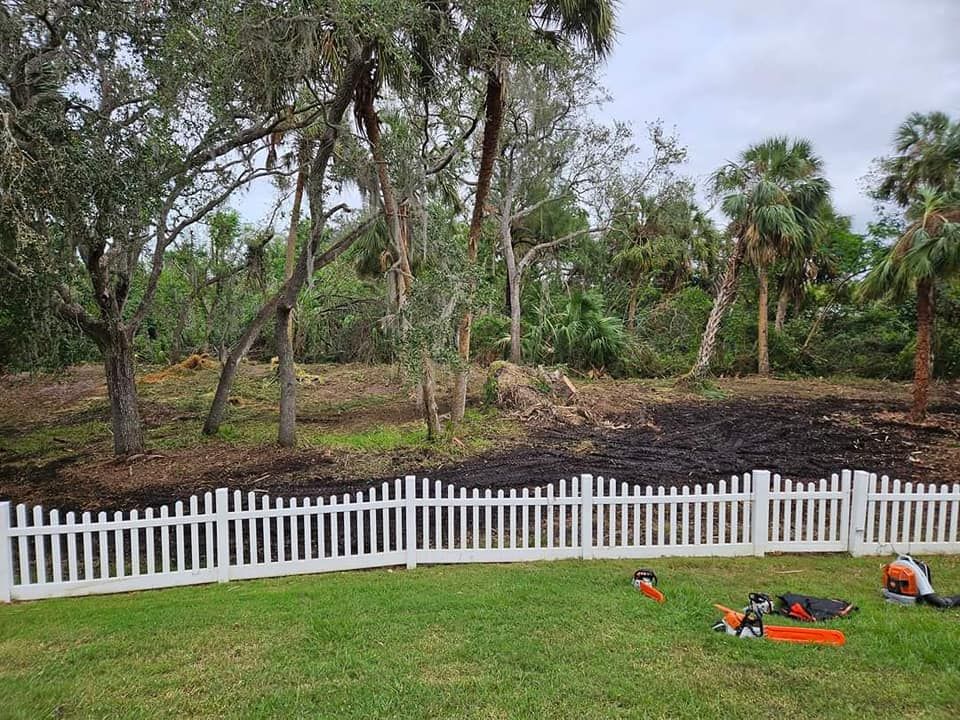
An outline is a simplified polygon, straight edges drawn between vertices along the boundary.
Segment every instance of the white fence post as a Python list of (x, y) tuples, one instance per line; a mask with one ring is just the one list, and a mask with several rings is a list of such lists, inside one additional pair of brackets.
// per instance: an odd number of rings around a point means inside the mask
[(218, 488), (215, 492), (215, 498), (217, 554), (217, 576), (218, 582), (223, 583), (229, 580), (230, 551), (229, 546), (229, 522), (228, 509), (229, 497), (227, 488)]
[(412, 475), (405, 476), (405, 487), (404, 496), (406, 521), (406, 567), (409, 569), (415, 568), (417, 564), (416, 515), (416, 477)]
[(753, 502), (751, 522), (751, 532), (753, 540), (754, 555), (760, 557), (765, 555), (769, 532), (769, 512), (770, 472), (766, 470), (754, 470), (751, 475), (753, 486)]
[(852, 556), (864, 555), (864, 537), (866, 522), (869, 481), (869, 473), (858, 469), (853, 474), (852, 501), (851, 505), (848, 541), (848, 550)]
[(13, 580), (12, 549), (9, 531), (11, 512), (10, 502), (4, 501), (0, 503), (0, 602), (10, 603)]
[(582, 474), (580, 484), (581, 501), (580, 516), (581, 535), (580, 540), (581, 544), (580, 553), (581, 559), (593, 558), (593, 476), (589, 474)]

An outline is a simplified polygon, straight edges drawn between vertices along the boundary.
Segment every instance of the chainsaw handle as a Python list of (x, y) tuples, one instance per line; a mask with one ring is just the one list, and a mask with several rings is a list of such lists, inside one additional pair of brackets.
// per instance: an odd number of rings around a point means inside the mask
[(658, 579), (656, 573), (649, 569), (640, 568), (634, 574), (633, 579), (635, 584), (640, 583), (646, 583), (654, 587), (656, 587), (658, 583)]

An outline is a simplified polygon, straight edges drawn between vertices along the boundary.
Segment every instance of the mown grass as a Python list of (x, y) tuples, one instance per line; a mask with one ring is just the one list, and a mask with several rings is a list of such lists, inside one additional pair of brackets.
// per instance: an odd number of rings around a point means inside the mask
[[(107, 597), (56, 600), (0, 607), (0, 716), (11, 718), (75, 717), (550, 718), (658, 717), (665, 718), (822, 718), (875, 717), (954, 718), (960, 714), (960, 612), (888, 605), (878, 597), (879, 559), (820, 557), (661, 560), (642, 563), (656, 568), (669, 601), (661, 607), (640, 596), (629, 586), (634, 562), (564, 562), (499, 566), (456, 566), (362, 572), (236, 583)], [(713, 603), (742, 604), (749, 590), (794, 591), (846, 597), (862, 608), (853, 617), (836, 623), (849, 637), (843, 648), (788, 645), (736, 639), (712, 632)], [(935, 577), (940, 591), (960, 590), (960, 558), (934, 558)]]

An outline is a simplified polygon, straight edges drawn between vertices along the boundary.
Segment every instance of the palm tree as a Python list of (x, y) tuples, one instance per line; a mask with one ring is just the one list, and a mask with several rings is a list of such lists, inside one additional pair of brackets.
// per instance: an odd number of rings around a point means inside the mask
[[(553, 44), (570, 42), (583, 46), (599, 58), (607, 56), (612, 49), (616, 34), (615, 23), (617, 0), (533, 0), (527, 8), (528, 22), (536, 35)], [(467, 262), (472, 267), (477, 264), (478, 249), (499, 143), (504, 114), (505, 94), (504, 72), (508, 59), (497, 47), (484, 47), (476, 56), (490, 59), (482, 61), (481, 69), (486, 79), (484, 106), (484, 123), (479, 166), (467, 241)], [(468, 306), (461, 317), (457, 335), (458, 353), (463, 364), (462, 369), (457, 373), (451, 407), (451, 422), (455, 424), (462, 422), (465, 409), (472, 316), (472, 309)]]
[(921, 200), (908, 210), (909, 226), (879, 264), (873, 268), (864, 280), (861, 291), (866, 298), (884, 296), (901, 301), (913, 291), (917, 295), (917, 330), (914, 372), (913, 402), (911, 412), (912, 420), (920, 421), (926, 416), (930, 379), (932, 334), (935, 311), (935, 290), (937, 282), (960, 276), (960, 196), (956, 193), (941, 193), (926, 185), (920, 185), (914, 190)]
[(635, 333), (638, 298), (643, 282), (647, 281), (660, 290), (665, 298), (678, 291), (693, 275), (695, 267), (708, 269), (716, 249), (717, 234), (712, 221), (690, 198), (693, 187), (683, 183), (656, 197), (641, 196), (634, 208), (625, 208), (633, 217), (628, 222), (615, 225), (608, 238), (620, 246), (612, 260), (618, 272), (626, 278), (630, 287), (626, 315), (626, 327)]
[(789, 247), (778, 262), (777, 271), (780, 287), (775, 315), (775, 331), (779, 333), (783, 331), (787, 310), (791, 302), (798, 305), (802, 302), (810, 285), (824, 278), (835, 277), (838, 258), (830, 250), (830, 240), (838, 233), (850, 233), (850, 218), (838, 215), (830, 202), (826, 202), (821, 206), (813, 232), (804, 233), (802, 241)]
[(706, 376), (713, 356), (721, 320), (733, 299), (740, 268), (745, 259), (756, 268), (759, 283), (758, 314), (758, 370), (762, 375), (770, 372), (767, 346), (768, 324), (768, 269), (777, 258), (803, 243), (808, 234), (815, 231), (817, 210), (829, 194), (829, 185), (822, 175), (822, 162), (813, 152), (808, 141), (776, 137), (750, 147), (742, 153), (738, 161), (725, 166), (714, 174), (714, 191), (722, 195), (721, 208), (731, 220), (729, 228), (733, 243), (727, 262), (727, 266), (705, 329), (696, 361), (687, 378), (700, 381)]
[(935, 310), (935, 286), (937, 281), (956, 276), (960, 268), (960, 240), (958, 230), (960, 219), (960, 124), (941, 111), (926, 114), (912, 113), (899, 127), (894, 140), (895, 155), (880, 161), (881, 180), (873, 194), (877, 199), (892, 201), (906, 210), (907, 228), (880, 263), (865, 278), (861, 291), (866, 297), (883, 295), (901, 299), (914, 289), (917, 296), (917, 334), (915, 358), (912, 418), (919, 421), (925, 417), (929, 391), (931, 357), (930, 352)]
[(952, 121), (949, 116), (941, 112), (933, 112), (928, 114), (912, 113), (899, 127), (894, 140), (895, 155), (881, 161), (880, 166), (883, 176), (873, 195), (879, 199), (894, 201), (903, 208), (909, 208), (919, 200), (919, 187), (924, 185), (948, 193), (957, 187), (960, 179), (960, 123)]

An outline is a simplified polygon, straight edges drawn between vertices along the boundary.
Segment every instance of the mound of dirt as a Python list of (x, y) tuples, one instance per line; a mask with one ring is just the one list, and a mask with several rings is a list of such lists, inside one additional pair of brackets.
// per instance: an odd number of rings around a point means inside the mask
[(595, 426), (612, 427), (610, 423), (592, 409), (588, 403), (582, 402), (577, 389), (567, 376), (558, 370), (548, 371), (541, 367), (535, 369), (516, 365), (505, 361), (499, 361), (491, 364), (485, 386), (488, 401), (492, 401), (500, 409), (511, 411), (513, 415), (524, 421), (548, 425), (580, 426), (587, 424)]
[(142, 383), (151, 384), (163, 382), (168, 379), (177, 377), (182, 375), (186, 372), (207, 369), (218, 369), (220, 365), (206, 354), (193, 354), (182, 361), (161, 370), (143, 376)]

